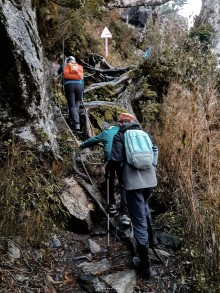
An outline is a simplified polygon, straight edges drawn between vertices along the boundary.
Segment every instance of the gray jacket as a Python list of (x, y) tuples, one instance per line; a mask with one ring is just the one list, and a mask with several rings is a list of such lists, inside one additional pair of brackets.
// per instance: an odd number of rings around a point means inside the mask
[(157, 186), (157, 181), (156, 174), (154, 166), (152, 166), (148, 169), (144, 170), (137, 169), (127, 163), (124, 142), (124, 134), (126, 130), (131, 129), (142, 129), (138, 123), (131, 122), (133, 123), (127, 123), (123, 124), (118, 133), (114, 136), (111, 155), (111, 164), (117, 165), (119, 166), (123, 166), (123, 182), (125, 190), (130, 190), (148, 188)]

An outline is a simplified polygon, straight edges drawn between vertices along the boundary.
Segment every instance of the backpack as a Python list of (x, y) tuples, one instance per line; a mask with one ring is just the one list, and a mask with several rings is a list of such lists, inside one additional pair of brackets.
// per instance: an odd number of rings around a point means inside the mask
[(148, 134), (145, 132), (141, 130), (133, 129), (135, 130), (127, 130), (124, 134), (125, 149), (127, 161), (128, 163), (138, 169), (147, 169), (151, 167), (153, 163), (154, 156), (152, 146), (153, 148), (153, 144)]
[(80, 65), (76, 63), (68, 63), (64, 66), (63, 71), (63, 75), (65, 79), (72, 80), (81, 80), (83, 77), (83, 67)]

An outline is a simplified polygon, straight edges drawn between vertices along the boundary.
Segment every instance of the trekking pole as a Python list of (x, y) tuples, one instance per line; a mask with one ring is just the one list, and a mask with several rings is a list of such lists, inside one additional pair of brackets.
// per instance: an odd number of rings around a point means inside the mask
[[(64, 65), (65, 59), (65, 52), (64, 54), (65, 46), (65, 41), (63, 36), (62, 45), (62, 61)], [(64, 84), (63, 73), (62, 76), (62, 92), (64, 92)]]
[(109, 207), (109, 176), (107, 173), (107, 207), (108, 205), (107, 212), (107, 254), (109, 254), (109, 250), (110, 236), (110, 222)]

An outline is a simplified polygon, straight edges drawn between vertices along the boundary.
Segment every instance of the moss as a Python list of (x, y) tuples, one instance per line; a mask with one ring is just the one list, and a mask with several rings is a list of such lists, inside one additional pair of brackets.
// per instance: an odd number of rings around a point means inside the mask
[(44, 131), (42, 128), (36, 128), (33, 126), (32, 125), (31, 129), (36, 138), (36, 140), (41, 142), (42, 143), (50, 142), (49, 137)]
[(114, 101), (114, 97), (113, 86), (111, 85), (107, 85), (92, 91), (85, 94), (85, 97), (86, 101), (93, 101), (97, 100), (108, 101)]
[(109, 106), (108, 105), (100, 107), (98, 111), (91, 111), (90, 113), (90, 117), (92, 122), (94, 126), (100, 128), (98, 129), (102, 129), (102, 122), (104, 122), (104, 121), (116, 123), (118, 115), (123, 112), (126, 111), (124, 108), (117, 106)]

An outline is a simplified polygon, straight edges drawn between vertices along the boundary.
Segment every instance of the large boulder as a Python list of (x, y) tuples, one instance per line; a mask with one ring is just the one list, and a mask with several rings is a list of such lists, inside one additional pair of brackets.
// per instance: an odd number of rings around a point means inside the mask
[(91, 215), (91, 211), (95, 210), (94, 209), (94, 205), (91, 203), (89, 201), (86, 194), (82, 188), (76, 181), (73, 177), (69, 178), (66, 178), (63, 180), (64, 184), (63, 192), (60, 195), (61, 200), (63, 204), (66, 208), (71, 216), (70, 223), (71, 228), (75, 232), (86, 233), (90, 231), (92, 227)]

